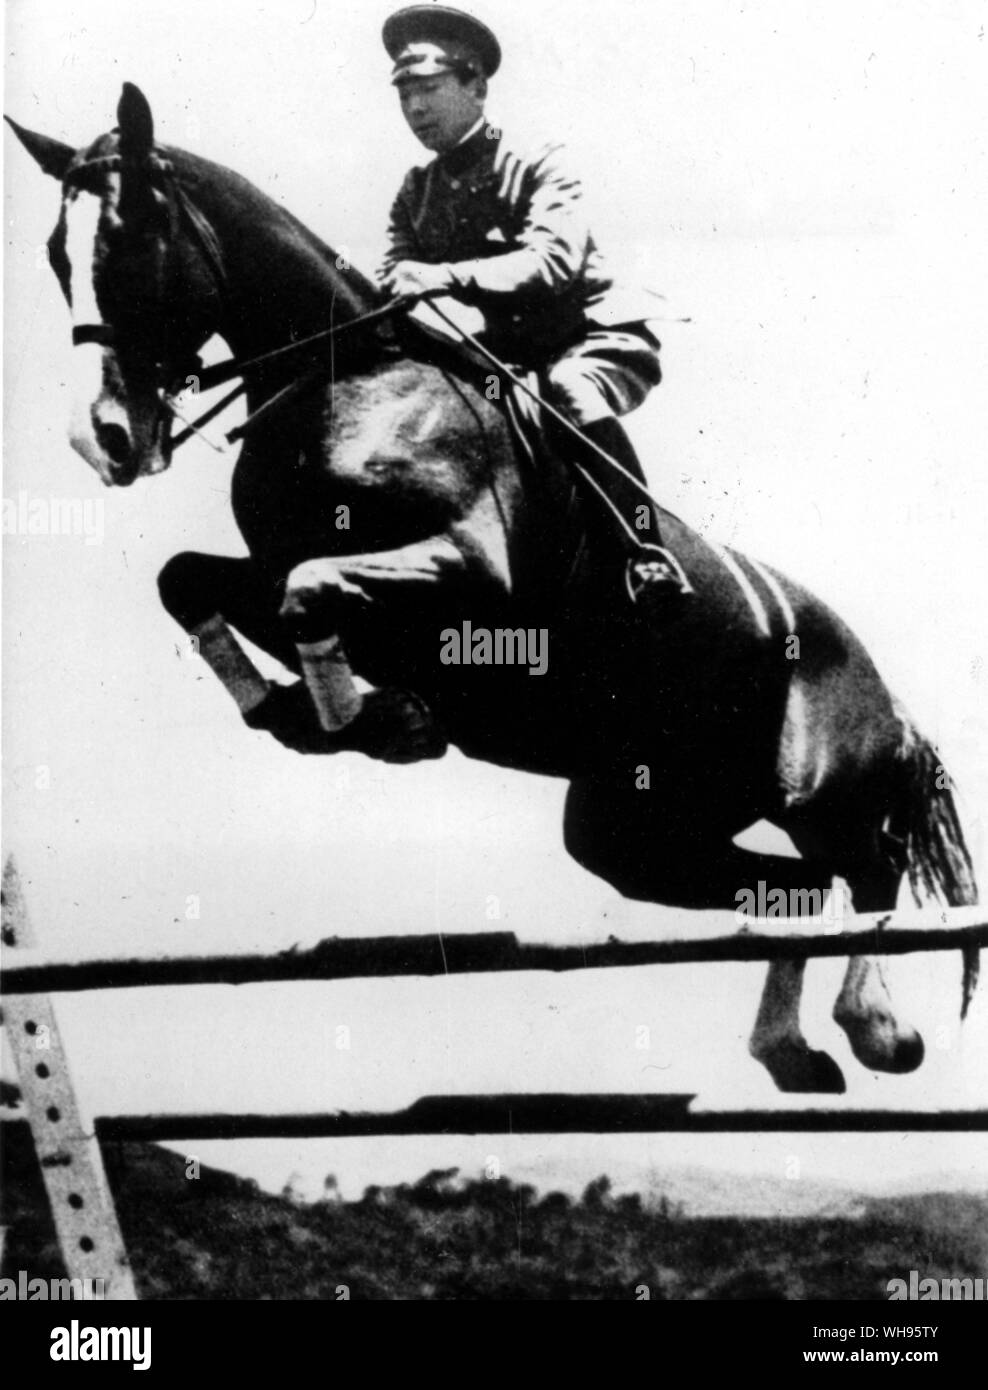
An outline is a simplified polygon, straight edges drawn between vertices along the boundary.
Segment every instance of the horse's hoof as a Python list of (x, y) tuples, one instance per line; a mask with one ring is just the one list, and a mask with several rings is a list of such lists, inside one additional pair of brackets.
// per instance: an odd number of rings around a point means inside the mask
[(838, 1022), (845, 1032), (855, 1058), (868, 1070), (894, 1074), (906, 1074), (918, 1069), (925, 1057), (925, 1046), (921, 1036), (913, 1027), (895, 1031), (887, 1022), (882, 1026), (868, 1020), (838, 1018)]
[(768, 1071), (777, 1088), (783, 1093), (798, 1093), (844, 1094), (846, 1082), (839, 1066), (827, 1053), (810, 1048), (805, 1042), (786, 1039), (758, 1049), (752, 1053)]
[(325, 754), (341, 751), (339, 735), (328, 733), (322, 729), (305, 683), (299, 681), (289, 686), (275, 685), (261, 703), (244, 716), (244, 721), (251, 729), (270, 733), (279, 743), (293, 751), (305, 754)]
[(347, 747), (393, 764), (407, 764), (418, 761), (441, 758), (448, 749), (448, 741), (425, 703), (412, 692), (393, 688), (380, 688), (365, 695), (361, 711), (344, 732)]
[(925, 1056), (925, 1045), (922, 1037), (916, 1030), (910, 1030), (909, 1036), (900, 1039), (895, 1050), (893, 1070), (898, 1073), (909, 1073), (918, 1069), (921, 1065)]

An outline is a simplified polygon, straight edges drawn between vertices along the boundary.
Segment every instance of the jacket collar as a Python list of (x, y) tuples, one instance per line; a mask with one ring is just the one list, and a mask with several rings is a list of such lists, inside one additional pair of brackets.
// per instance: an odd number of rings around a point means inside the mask
[(492, 161), (501, 134), (485, 120), (482, 125), (462, 143), (436, 157), (436, 166), (450, 176), (457, 177), (488, 159)]

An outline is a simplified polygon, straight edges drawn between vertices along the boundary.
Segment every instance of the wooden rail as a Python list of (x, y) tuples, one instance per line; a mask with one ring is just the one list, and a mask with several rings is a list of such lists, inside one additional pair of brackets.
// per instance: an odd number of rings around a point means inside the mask
[(424, 1097), (403, 1110), (384, 1112), (246, 1113), (190, 1113), (102, 1116), (94, 1122), (99, 1141), (171, 1141), (294, 1138), (340, 1138), (380, 1136), (631, 1133), (794, 1132), (988, 1132), (988, 1110), (903, 1111), (847, 1108), (694, 1110), (690, 1094), (569, 1094), (459, 1095)]
[(819, 918), (750, 919), (744, 926), (725, 932), (722, 919), (698, 918), (689, 936), (659, 934), (647, 941), (612, 938), (590, 942), (529, 942), (509, 932), (471, 934), (330, 938), (308, 947), (232, 953), (180, 952), (151, 946), (139, 953), (93, 956), (30, 947), (3, 952), (0, 991), (6, 995), (193, 984), (240, 984), (267, 981), (364, 978), (528, 971), (563, 971), (692, 962), (748, 961), (869, 954), (890, 955), (988, 945), (988, 924), (982, 907), (853, 914), (839, 930), (822, 928)]

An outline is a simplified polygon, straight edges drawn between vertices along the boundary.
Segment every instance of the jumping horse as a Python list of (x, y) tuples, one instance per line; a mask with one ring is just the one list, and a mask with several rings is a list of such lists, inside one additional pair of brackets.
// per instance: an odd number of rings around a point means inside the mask
[[(48, 252), (72, 312), (73, 338), (94, 376), (72, 428), (72, 443), (108, 485), (127, 485), (170, 466), (173, 444), (169, 387), (197, 369), (199, 348), (217, 333), (243, 364), (251, 427), (232, 473), (232, 507), (249, 556), (178, 555), (161, 572), (163, 604), (190, 633), (218, 618), (299, 673), (299, 635), (341, 638), (353, 671), (373, 687), (356, 717), (336, 734), (321, 728), (304, 682), (277, 686), (247, 719), (300, 752), (359, 750), (395, 761), (438, 756), (451, 742), (472, 758), (568, 780), (563, 840), (574, 860), (633, 900), (697, 909), (735, 909), (740, 893), (762, 882), (786, 893), (847, 883), (858, 911), (892, 909), (905, 879), (916, 897), (959, 906), (977, 901), (975, 878), (951, 791), (936, 754), (885, 686), (862, 644), (827, 606), (779, 572), (698, 536), (672, 514), (660, 513), (663, 539), (685, 568), (696, 592), (670, 608), (630, 602), (604, 510), (559, 457), (531, 458), (474, 368), (415, 334), (387, 327), (378, 291), (289, 213), (234, 172), (155, 141), (150, 106), (136, 86), (124, 84), (116, 128), (80, 150), (9, 123), (39, 166), (62, 184), (61, 210)], [(805, 959), (771, 962), (749, 1049), (785, 1092), (841, 1092), (845, 1080), (833, 1058), (806, 1043), (798, 1023)], [(924, 1048), (916, 1029), (897, 1019), (878, 959), (852, 956), (833, 1012), (859, 1062), (872, 1070), (906, 1073), (921, 1064)], [(442, 664), (439, 635), (466, 622), (493, 630), (546, 630), (549, 668), (538, 677), (519, 665)], [(298, 357), (277, 350), (323, 336), (333, 358), (313, 389), (297, 391)], [(735, 841), (762, 819), (786, 831), (800, 857), (749, 851)], [(977, 953), (964, 954), (963, 1017), (977, 980)]]

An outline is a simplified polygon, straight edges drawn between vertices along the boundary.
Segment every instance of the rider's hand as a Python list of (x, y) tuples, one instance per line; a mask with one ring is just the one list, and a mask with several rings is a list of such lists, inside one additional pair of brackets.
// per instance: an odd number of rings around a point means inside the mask
[(454, 285), (454, 279), (450, 267), (445, 264), (432, 264), (413, 261), (402, 261), (397, 263), (384, 279), (384, 287), (396, 298), (425, 292), (451, 290)]

